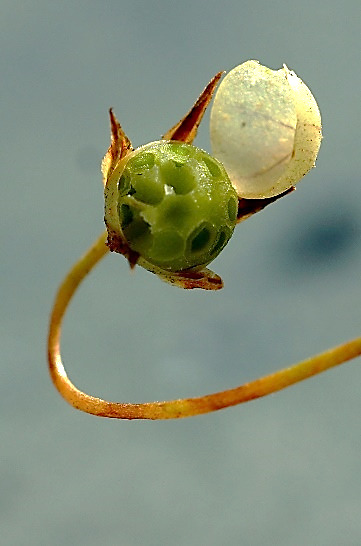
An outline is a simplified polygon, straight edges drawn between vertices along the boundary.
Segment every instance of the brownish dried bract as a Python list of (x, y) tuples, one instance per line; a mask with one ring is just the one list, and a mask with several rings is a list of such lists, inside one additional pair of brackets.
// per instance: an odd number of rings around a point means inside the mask
[(220, 276), (215, 273), (207, 268), (203, 268), (202, 270), (198, 271), (185, 271), (181, 272), (174, 278), (170, 282), (184, 289), (189, 289), (198, 288), (206, 290), (218, 290), (223, 288), (223, 282)]
[(191, 269), (175, 272), (167, 271), (148, 263), (140, 257), (138, 263), (143, 267), (155, 274), (162, 280), (174, 286), (177, 286), (184, 289), (190, 289), (199, 288), (205, 290), (218, 290), (223, 288), (223, 282), (220, 276), (215, 273), (211, 270), (205, 267), (199, 270)]
[(193, 141), (197, 133), (198, 127), (202, 119), (206, 109), (212, 98), (214, 92), (221, 77), (224, 72), (219, 72), (213, 77), (191, 109), (180, 121), (165, 134), (162, 138), (168, 140), (176, 140), (185, 142), (191, 144)]
[(119, 160), (125, 156), (132, 148), (131, 142), (122, 129), (117, 119), (113, 113), (112, 109), (109, 110), (111, 131), (111, 144), (101, 163), (101, 170), (103, 177), (103, 184), (106, 185), (107, 180), (111, 174)]
[(293, 186), (287, 190), (279, 195), (268, 198), (262, 199), (249, 199), (239, 198), (238, 203), (237, 224), (247, 219), (254, 214), (261, 211), (268, 205), (274, 202), (284, 196), (294, 191), (296, 188)]

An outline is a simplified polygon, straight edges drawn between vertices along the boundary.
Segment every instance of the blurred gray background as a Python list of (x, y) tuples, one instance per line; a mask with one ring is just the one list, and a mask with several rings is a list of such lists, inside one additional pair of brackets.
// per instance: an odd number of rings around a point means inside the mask
[[(100, 161), (109, 143), (108, 109), (111, 105), (135, 146), (157, 139), (180, 119), (215, 72), (254, 58), (274, 69), (286, 63), (312, 88), (323, 113), (324, 138), (317, 166), (292, 194), (238, 227), (232, 241), (212, 266), (224, 278), (225, 288), (218, 293), (176, 290), (139, 268), (132, 275), (123, 257), (109, 255), (82, 286), (65, 319), (62, 354), (71, 379), (84, 391), (113, 400), (142, 401), (197, 395), (231, 387), (361, 335), (360, 285), (361, 258), (360, 49), (360, 1), (227, 0), (137, 1), (0, 1), (1, 122), (1, 381), (0, 542), (5, 545), (220, 545), (361, 545), (361, 376), (360, 359), (263, 400), (197, 418), (165, 422), (130, 422), (101, 419), (72, 410), (55, 391), (48, 376), (45, 353), (48, 318), (57, 285), (71, 265), (103, 229), (103, 204)], [(206, 116), (195, 144), (209, 150), (208, 120)]]

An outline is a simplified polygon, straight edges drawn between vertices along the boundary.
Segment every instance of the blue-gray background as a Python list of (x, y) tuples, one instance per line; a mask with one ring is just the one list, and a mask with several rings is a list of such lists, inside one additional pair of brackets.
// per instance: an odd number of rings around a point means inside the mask
[[(231, 387), (360, 335), (361, 208), (360, 169), (360, 1), (227, 0), (137, 1), (0, 1), (1, 124), (1, 354), (0, 539), (2, 545), (198, 545), (361, 545), (361, 373), (359, 360), (263, 400), (194, 419), (165, 422), (126, 422), (100, 419), (72, 410), (54, 390), (46, 370), (45, 349), (48, 316), (57, 285), (69, 267), (103, 229), (102, 189), (99, 165), (109, 141), (107, 110), (112, 106), (135, 146), (156, 139), (185, 113), (214, 73), (253, 58), (275, 69), (286, 63), (310, 85), (322, 109), (325, 135), (317, 166), (293, 194), (241, 225), (213, 267), (226, 281), (223, 292), (179, 291), (139, 268), (131, 275), (124, 258), (109, 255), (82, 287), (66, 317), (63, 340), (64, 361), (73, 381), (85, 391), (113, 400), (140, 401), (195, 395)], [(207, 117), (195, 143), (209, 150)]]

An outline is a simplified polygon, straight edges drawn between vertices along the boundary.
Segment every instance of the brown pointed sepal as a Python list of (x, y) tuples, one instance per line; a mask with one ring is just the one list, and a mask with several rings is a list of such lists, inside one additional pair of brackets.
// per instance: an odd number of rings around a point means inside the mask
[(207, 268), (199, 269), (190, 269), (177, 272), (168, 271), (160, 268), (148, 262), (141, 257), (140, 256), (137, 264), (158, 276), (162, 280), (173, 286), (177, 286), (184, 289), (192, 289), (197, 288), (207, 290), (218, 290), (223, 288), (223, 282), (220, 276)]
[(252, 199), (238, 198), (238, 206), (237, 223), (242, 222), (247, 219), (254, 214), (263, 210), (266, 206), (287, 195), (297, 189), (293, 186), (287, 190), (279, 195), (268, 198), (260, 199)]
[(111, 134), (111, 143), (101, 163), (101, 170), (103, 177), (103, 183), (105, 187), (107, 181), (117, 164), (132, 148), (131, 142), (124, 132), (111, 108), (109, 111)]
[(212, 97), (218, 83), (223, 73), (222, 71), (216, 74), (203, 91), (189, 112), (173, 127), (161, 138), (168, 140), (173, 140), (182, 141), (191, 144), (193, 141), (197, 133), (198, 127), (202, 119), (206, 109)]

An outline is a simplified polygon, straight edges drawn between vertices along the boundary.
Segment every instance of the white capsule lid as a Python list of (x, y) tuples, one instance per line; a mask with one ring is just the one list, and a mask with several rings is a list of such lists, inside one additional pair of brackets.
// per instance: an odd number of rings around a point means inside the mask
[(285, 66), (279, 70), (272, 70), (259, 64), (259, 61), (247, 61), (229, 72), (221, 83), (215, 96), (211, 112), (210, 123), (211, 144), (213, 155), (222, 162), (239, 196), (247, 198), (264, 198), (278, 195), (297, 183), (313, 166), (321, 143), (321, 120), (317, 103), (308, 88), (297, 75)]

